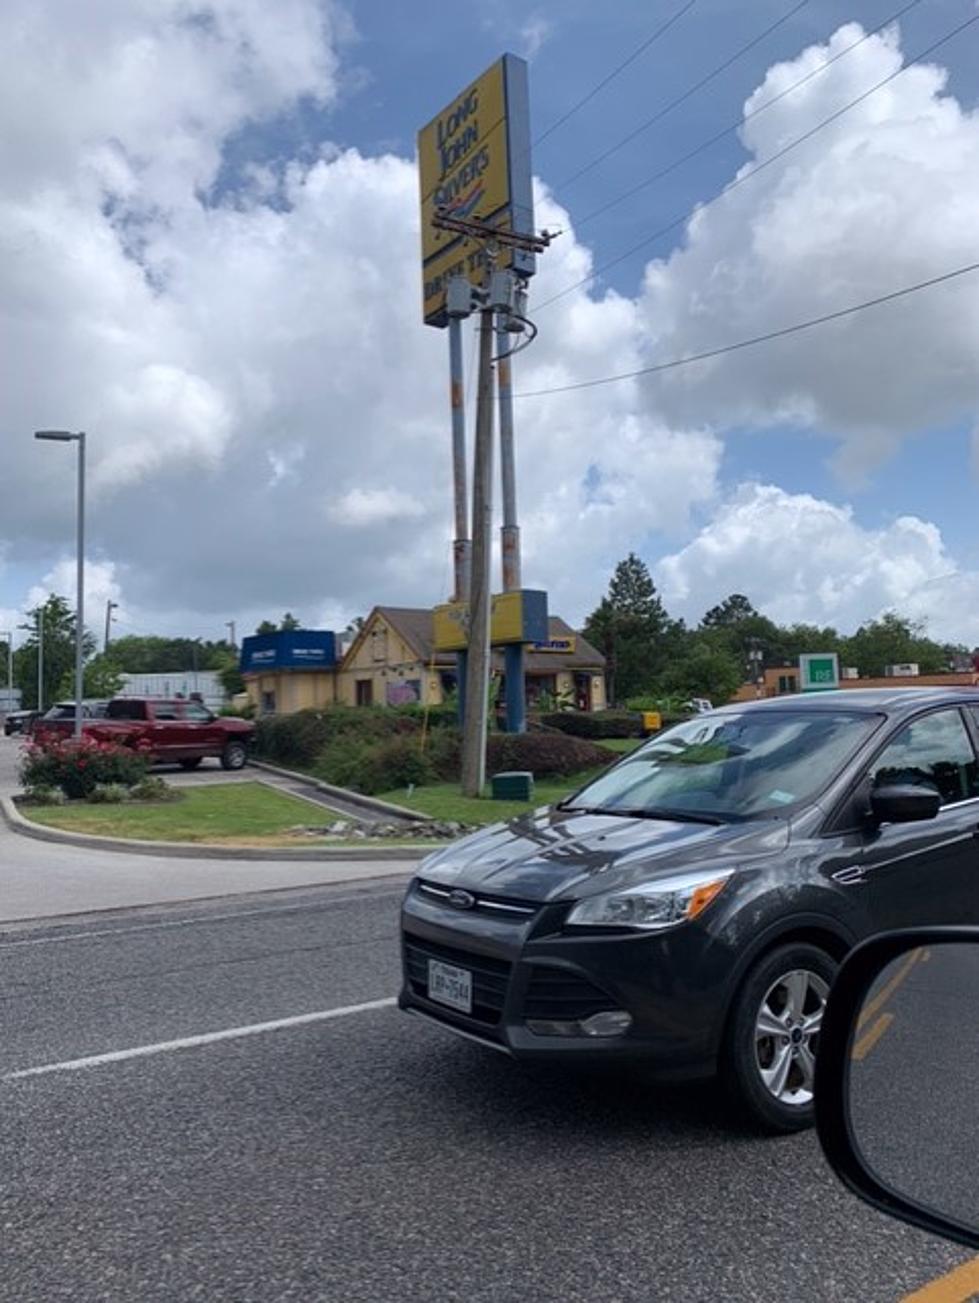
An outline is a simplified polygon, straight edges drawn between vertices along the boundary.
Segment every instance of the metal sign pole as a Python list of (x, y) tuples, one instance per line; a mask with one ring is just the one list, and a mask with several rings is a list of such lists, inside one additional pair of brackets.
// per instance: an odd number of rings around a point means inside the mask
[[(513, 337), (509, 312), (498, 312), (497, 319), (498, 359), (497, 364), (503, 518), (501, 533), (502, 574), (504, 591), (515, 591), (521, 588), (520, 532), (517, 520), (516, 476), (511, 363), (510, 355)], [(506, 726), (509, 733), (524, 733), (526, 728), (525, 651), (523, 644), (507, 644), (504, 650), (506, 711)]]
[(485, 784), (490, 644), (493, 430), (493, 373), (492, 366), (494, 313), (490, 307), (480, 310), (479, 373), (474, 455), (472, 553), (469, 632), (462, 761), (462, 791), (464, 795), (479, 797)]
[[(455, 535), (453, 544), (454, 602), (469, 601), (472, 552), (469, 534), (466, 459), (465, 406), (462, 335), (462, 320), (469, 315), (471, 291), (469, 281), (459, 277), (460, 284), (451, 287), (448, 327), (450, 364), (450, 393), (452, 424), (452, 452)], [(458, 717), (461, 726), (465, 718), (466, 685), (468, 658), (464, 650), (457, 653), (457, 677)]]

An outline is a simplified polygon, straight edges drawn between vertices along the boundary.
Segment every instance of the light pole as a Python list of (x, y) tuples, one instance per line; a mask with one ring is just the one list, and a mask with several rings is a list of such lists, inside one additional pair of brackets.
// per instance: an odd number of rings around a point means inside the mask
[(35, 439), (62, 442), (76, 442), (78, 447), (76, 577), (77, 583), (75, 653), (75, 713), (74, 734), (76, 739), (81, 739), (82, 729), (84, 615), (84, 535), (85, 513), (85, 457), (86, 435), (84, 431), (76, 432), (53, 430), (35, 431)]
[(0, 631), (0, 638), (6, 639), (7, 649), (7, 698), (6, 707), (8, 710), (12, 709), (13, 677), (13, 630)]

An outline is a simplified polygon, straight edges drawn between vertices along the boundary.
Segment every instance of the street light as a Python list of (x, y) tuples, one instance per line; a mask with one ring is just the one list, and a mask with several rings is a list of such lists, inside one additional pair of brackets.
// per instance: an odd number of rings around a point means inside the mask
[(34, 436), (37, 440), (63, 442), (76, 442), (78, 446), (77, 519), (76, 569), (77, 573), (75, 669), (75, 715), (74, 734), (76, 739), (80, 739), (82, 730), (84, 611), (84, 585), (85, 455), (86, 433), (55, 430), (36, 431)]
[(12, 672), (13, 668), (13, 630), (0, 631), (0, 639), (5, 639), (7, 646), (7, 699), (6, 706), (8, 710), (12, 709), (13, 695), (13, 676)]

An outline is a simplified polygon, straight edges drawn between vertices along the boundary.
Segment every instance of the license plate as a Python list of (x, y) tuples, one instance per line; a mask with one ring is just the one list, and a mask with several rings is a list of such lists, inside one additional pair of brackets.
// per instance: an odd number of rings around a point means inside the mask
[(428, 995), (431, 1000), (468, 1014), (472, 1012), (472, 974), (468, 971), (430, 958), (428, 962)]

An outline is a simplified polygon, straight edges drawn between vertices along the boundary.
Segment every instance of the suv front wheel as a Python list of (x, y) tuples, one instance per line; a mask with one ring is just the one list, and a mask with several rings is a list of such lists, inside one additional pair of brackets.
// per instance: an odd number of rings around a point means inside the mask
[(248, 755), (246, 744), (240, 741), (230, 741), (225, 746), (221, 758), (221, 765), (226, 770), (238, 770), (246, 766)]
[(779, 947), (758, 961), (745, 978), (730, 1015), (722, 1064), (722, 1074), (754, 1121), (771, 1132), (793, 1132), (813, 1125), (813, 1077), (824, 1006), (837, 969), (836, 961), (824, 951), (808, 943), (792, 943)]

